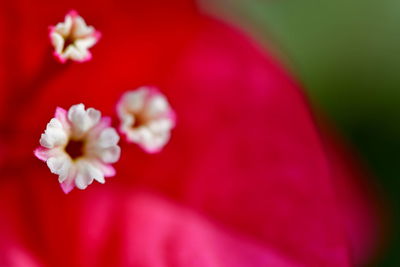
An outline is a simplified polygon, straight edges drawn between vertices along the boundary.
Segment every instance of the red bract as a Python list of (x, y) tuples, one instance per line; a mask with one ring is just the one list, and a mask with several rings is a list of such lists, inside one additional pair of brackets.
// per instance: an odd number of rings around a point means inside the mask
[[(350, 266), (365, 261), (373, 240), (374, 217), (369, 203), (354, 179), (364, 178), (358, 167), (339, 154), (336, 146), (331, 147), (316, 127), (301, 89), (274, 58), (236, 30), (201, 14), (190, 1), (97, 1), (92, 3), (19, 0), (3, 4), (0, 28), (2, 51), (7, 51), (0, 65), (2, 109), (1, 113), (0, 264), (7, 266)], [(114, 107), (123, 93), (143, 85), (156, 86), (167, 96), (177, 116), (177, 123), (169, 143), (159, 154), (147, 154), (134, 145), (122, 142), (122, 158), (115, 166), (117, 174), (103, 185), (94, 184), (84, 191), (75, 190), (66, 196), (60, 189), (56, 178), (32, 153), (46, 124), (57, 106), (67, 108), (76, 103), (82, 103), (100, 110), (107, 116), (112, 116), (114, 127), (119, 126)], [(103, 34), (102, 40), (92, 49), (93, 59), (87, 63), (59, 65), (53, 58), (47, 36), (47, 26), (57, 23), (72, 6)]]

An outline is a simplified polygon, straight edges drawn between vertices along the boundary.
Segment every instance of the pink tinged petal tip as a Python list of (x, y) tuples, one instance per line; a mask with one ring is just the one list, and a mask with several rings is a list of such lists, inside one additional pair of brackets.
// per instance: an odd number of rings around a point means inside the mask
[(74, 9), (70, 10), (67, 14), (67, 16), (75, 17), (79, 16), (78, 12), (75, 10)]
[(34, 155), (39, 159), (42, 161), (47, 161), (50, 156), (49, 149), (43, 148), (44, 147), (39, 147), (34, 150)]
[(61, 188), (65, 194), (67, 194), (71, 192), (74, 188), (75, 186), (73, 182), (74, 181), (65, 181), (61, 183), (60, 184)]

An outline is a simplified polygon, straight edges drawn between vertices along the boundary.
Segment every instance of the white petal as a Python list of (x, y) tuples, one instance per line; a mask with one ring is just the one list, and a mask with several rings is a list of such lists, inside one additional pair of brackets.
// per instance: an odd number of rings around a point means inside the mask
[(88, 172), (90, 177), (97, 181), (101, 183), (105, 183), (104, 175), (101, 169), (97, 168), (94, 164), (90, 163), (88, 163)]
[(93, 108), (88, 108), (87, 112), (88, 122), (90, 125), (90, 127), (94, 126), (96, 124), (100, 121), (101, 116), (101, 112)]
[(126, 114), (122, 114), (119, 116), (121, 120), (120, 129), (124, 133), (130, 130), (134, 124), (135, 120), (133, 115), (132, 114), (124, 113)]
[(57, 174), (60, 176), (64, 177), (68, 176), (68, 173), (72, 163), (71, 162), (70, 157), (64, 154), (61, 154), (54, 157), (50, 157), (47, 161), (47, 165), (52, 173)]
[(106, 148), (117, 145), (117, 144), (119, 140), (119, 136), (114, 128), (109, 127), (102, 131), (96, 143), (99, 148)]
[(58, 179), (59, 183), (63, 183), (65, 181), (69, 179), (73, 179), (75, 177), (76, 173), (76, 167), (73, 162), (69, 159), (64, 163), (64, 164), (62, 173), (59, 174), (59, 178)]
[(54, 45), (55, 51), (59, 54), (61, 54), (64, 48), (65, 40), (59, 33), (55, 32), (52, 32), (50, 36), (53, 47)]
[(87, 54), (88, 53), (88, 49), (92, 47), (95, 43), (96, 45), (97, 39), (94, 37), (88, 37), (80, 39), (79, 39), (74, 42), (74, 46), (80, 51), (83, 53)]
[(76, 38), (81, 38), (94, 33), (94, 28), (91, 26), (87, 26), (87, 25), (84, 19), (80, 16), (76, 16), (74, 19), (73, 24), (74, 22), (74, 28), (73, 37)]
[(87, 187), (92, 181), (86, 174), (87, 173), (78, 172), (78, 173), (75, 179), (75, 183), (76, 187), (82, 190), (86, 189)]
[(55, 156), (51, 154), (52, 149), (42, 148), (44, 147), (39, 147), (34, 150), (34, 155), (39, 159), (43, 161), (47, 161), (50, 157)]
[(65, 109), (58, 107), (57, 106), (55, 114), (55, 118), (59, 120), (63, 127), (66, 132), (69, 133), (70, 129), (70, 124), (67, 117), (67, 111)]
[(168, 111), (169, 109), (169, 105), (166, 98), (162, 95), (160, 94), (156, 94), (158, 95), (154, 95), (151, 99), (149, 99), (146, 109), (146, 114), (149, 116), (155, 117)]
[(147, 91), (143, 88), (141, 88), (136, 91), (127, 93), (124, 97), (126, 100), (124, 101), (124, 105), (127, 110), (128, 108), (128, 111), (137, 111), (143, 108), (144, 108), (145, 100), (147, 93)]
[(115, 176), (116, 172), (112, 165), (103, 163), (99, 161), (94, 161), (91, 163), (103, 172), (104, 177), (110, 177)]
[(87, 56), (88, 51), (78, 49), (75, 45), (71, 44), (66, 48), (64, 53), (62, 53), (62, 56), (66, 58), (72, 59), (76, 61), (83, 61)]
[(80, 160), (76, 163), (77, 169), (77, 174), (75, 179), (75, 183), (78, 188), (80, 189), (84, 189), (95, 180), (101, 183), (105, 183), (105, 178), (104, 180), (105, 175), (103, 172), (102, 168), (98, 167), (100, 166), (98, 162), (87, 160)]
[(66, 37), (70, 34), (72, 27), (72, 18), (70, 15), (66, 15), (68, 16), (65, 16), (65, 19), (63, 23), (58, 23), (55, 27), (55, 31), (60, 34), (64, 37)]
[(142, 127), (144, 126), (137, 128), (138, 129), (130, 130), (128, 133), (128, 138), (133, 141), (136, 142), (140, 143), (152, 138), (152, 134), (150, 130), (146, 127)]
[(147, 152), (152, 153), (157, 152), (169, 141), (170, 137), (170, 132), (163, 132), (163, 133), (158, 135), (154, 135), (151, 139), (147, 139), (146, 142), (143, 143), (143, 147)]
[(120, 156), (121, 150), (119, 146), (113, 146), (106, 148), (102, 149), (98, 152), (100, 159), (105, 163), (114, 163), (119, 160)]
[(76, 161), (77, 172), (75, 180), (75, 185), (80, 189), (84, 189), (90, 184), (93, 182), (93, 178), (89, 176), (91, 175), (90, 174), (89, 170), (90, 166), (85, 160), (81, 160), (77, 162)]
[(92, 108), (89, 108), (86, 112), (83, 104), (76, 104), (78, 105), (74, 105), (69, 109), (68, 114), (68, 118), (71, 122), (72, 126), (73, 134), (74, 135), (78, 137), (80, 136), (94, 126), (100, 121), (101, 113), (101, 112)]
[(60, 185), (65, 194), (68, 194), (75, 186), (75, 174), (71, 174), (73, 175), (68, 176), (64, 181), (60, 182)]
[(151, 121), (147, 126), (151, 132), (156, 133), (160, 133), (167, 132), (173, 127), (173, 123), (170, 119), (164, 118), (160, 119), (159, 119)]
[(44, 134), (42, 134), (40, 140), (40, 144), (44, 147), (49, 148), (53, 148), (59, 146), (65, 145), (68, 141), (68, 135), (60, 121), (55, 118), (53, 118), (47, 125), (46, 129)]
[(68, 118), (72, 123), (77, 124), (81, 124), (84, 119), (85, 113), (85, 108), (84, 104), (80, 103), (82, 104), (78, 104), (71, 106), (69, 110), (68, 111)]

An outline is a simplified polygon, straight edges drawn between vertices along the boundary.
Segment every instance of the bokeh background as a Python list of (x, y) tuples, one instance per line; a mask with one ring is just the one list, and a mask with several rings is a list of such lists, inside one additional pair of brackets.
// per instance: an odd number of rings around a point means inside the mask
[(277, 54), (291, 71), (304, 85), (315, 108), (324, 112), (353, 146), (373, 174), (389, 212), (389, 218), (387, 242), (373, 266), (400, 266), (400, 108), (400, 0), (394, 0), (228, 0), (202, 0), (202, 6), (205, 11), (234, 23)]

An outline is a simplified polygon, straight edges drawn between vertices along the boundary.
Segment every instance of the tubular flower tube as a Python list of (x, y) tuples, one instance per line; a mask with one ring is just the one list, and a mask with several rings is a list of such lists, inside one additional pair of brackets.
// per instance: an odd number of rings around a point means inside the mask
[[(87, 1), (14, 0), (0, 6), (0, 51), (7, 51), (7, 56), (0, 59), (0, 266), (203, 266), (249, 267), (264, 266), (312, 266), (341, 267), (358, 265), (367, 262), (376, 245), (377, 214), (373, 204), (375, 200), (363, 190), (367, 177), (351, 157), (344, 157), (338, 147), (325, 139), (330, 133), (321, 132), (315, 122), (301, 87), (270, 53), (236, 28), (204, 15), (192, 0), (155, 1), (99, 0), (94, 3)], [(51, 58), (52, 45), (46, 38), (46, 28), (59, 20), (72, 5), (84, 18), (102, 32), (102, 41), (91, 48), (92, 60), (84, 64), (60, 64)], [(127, 100), (133, 89), (148, 84), (160, 89), (154, 96), (162, 96), (160, 117), (148, 116), (153, 109), (141, 108), (125, 113), (131, 102)], [(128, 137), (131, 129), (121, 125), (132, 125), (137, 114), (146, 116), (137, 120), (146, 125), (156, 118), (168, 118), (168, 127), (162, 128), (163, 139), (154, 143)], [(121, 147), (121, 157), (114, 165), (116, 173), (112, 181), (104, 184), (94, 183), (85, 190), (74, 190), (66, 196), (60, 189), (52, 170), (63, 181), (75, 181), (71, 185), (83, 188), (92, 181), (114, 174), (109, 165), (118, 159), (116, 151), (109, 157), (93, 147)], [(97, 171), (84, 167), (86, 176), (66, 176), (66, 165), (79, 163), (81, 159), (94, 165)], [(94, 109), (89, 110), (75, 103), (82, 103), (112, 117), (113, 126), (125, 137), (117, 144), (117, 136)], [(35, 154), (48, 163), (50, 170), (32, 155), (42, 134), (41, 147)], [(67, 111), (59, 110), (52, 120), (51, 116), (57, 107), (72, 107)], [(156, 149), (159, 153), (147, 153), (146, 148)]]

